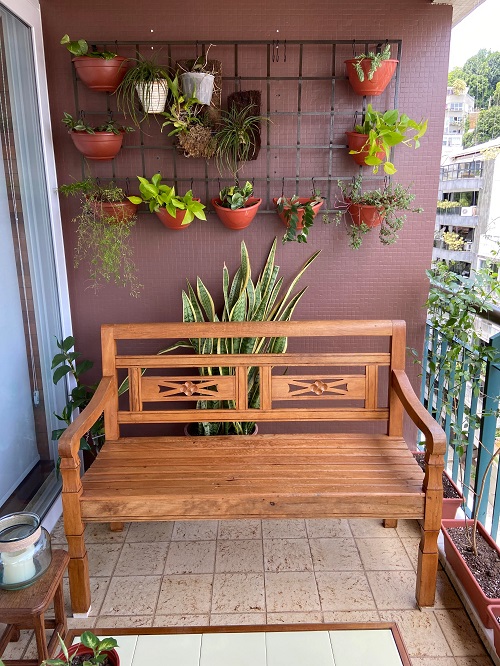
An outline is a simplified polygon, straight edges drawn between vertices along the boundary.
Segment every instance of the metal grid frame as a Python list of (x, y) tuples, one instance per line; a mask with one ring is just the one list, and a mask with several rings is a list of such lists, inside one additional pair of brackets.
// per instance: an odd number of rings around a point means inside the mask
[[(338, 46), (352, 46), (353, 54), (358, 50), (365, 52), (388, 43), (392, 45), (392, 56), (398, 60), (396, 71), (392, 109), (398, 107), (400, 71), (402, 59), (402, 39), (383, 38), (362, 40), (218, 40), (213, 46), (232, 47), (234, 76), (222, 76), (223, 83), (232, 82), (235, 92), (242, 82), (261, 82), (262, 90), (266, 90), (266, 109), (261, 109), (261, 115), (271, 120), (275, 117), (291, 116), (297, 118), (297, 138), (294, 144), (282, 145), (272, 143), (273, 123), (268, 123), (266, 130), (266, 141), (262, 143), (261, 151), (265, 151), (266, 168), (264, 176), (249, 178), (253, 183), (265, 183), (264, 205), (258, 213), (275, 213), (272, 203), (272, 183), (275, 191), (284, 188), (287, 182), (293, 183), (297, 193), (301, 182), (312, 182), (312, 190), (319, 183), (326, 184), (326, 191), (322, 191), (327, 204), (331, 204), (332, 184), (340, 180), (350, 180), (353, 174), (333, 174), (334, 150), (346, 150), (347, 143), (334, 143), (335, 120), (339, 117), (363, 117), (367, 104), (366, 97), (360, 97), (360, 108), (340, 111), (335, 109), (337, 90), (337, 82), (347, 80), (347, 76), (335, 74), (340, 58), (345, 59), (345, 52), (339, 56)], [(189, 182), (191, 188), (197, 183), (204, 186), (206, 203), (210, 201), (209, 184), (222, 179), (209, 175), (209, 164), (205, 159), (204, 176), (188, 178), (178, 175), (178, 160), (192, 159), (180, 155), (175, 146), (167, 144), (146, 146), (144, 142), (144, 129), (140, 126), (140, 142), (139, 146), (123, 146), (121, 150), (140, 150), (140, 168), (142, 175), (146, 176), (145, 151), (153, 149), (170, 152), (172, 156), (173, 181), (177, 190), (179, 183)], [(174, 55), (176, 47), (194, 47), (196, 55), (204, 55), (212, 41), (187, 40), (175, 41), (152, 40), (139, 42), (133, 41), (95, 42), (89, 39), (89, 44), (98, 44), (106, 49), (117, 49), (121, 47), (134, 47), (136, 58), (154, 48), (166, 49), (169, 69), (173, 69), (178, 58)], [(302, 109), (303, 83), (308, 82), (331, 81), (329, 111), (306, 111)], [(327, 76), (304, 76), (304, 49), (313, 46), (331, 46), (331, 73)], [(290, 111), (271, 111), (271, 98), (274, 82), (297, 81), (297, 109)], [(266, 74), (255, 76), (240, 75), (241, 49), (244, 45), (266, 50)], [(307, 116), (325, 118), (329, 124), (328, 143), (307, 145), (302, 142), (302, 119)], [(318, 177), (314, 175), (301, 176), (301, 164), (302, 150), (321, 150), (325, 155), (328, 175)], [(273, 150), (294, 151), (295, 175), (278, 177), (271, 174), (271, 155)], [(299, 48), (298, 70), (295, 76), (276, 76), (271, 74), (272, 63), (286, 60), (286, 49), (293, 46)], [(73, 66), (73, 79), (75, 108), (81, 113), (78, 78)], [(112, 165), (112, 176), (109, 180), (129, 182), (130, 178), (116, 177), (114, 159)], [(370, 180), (384, 181), (388, 177), (369, 173)], [(82, 156), (82, 178), (86, 175), (85, 161)], [(109, 93), (106, 93), (107, 113), (109, 109)], [(335, 209), (331, 206), (327, 206), (326, 211)], [(364, 167), (359, 167), (360, 174)]]

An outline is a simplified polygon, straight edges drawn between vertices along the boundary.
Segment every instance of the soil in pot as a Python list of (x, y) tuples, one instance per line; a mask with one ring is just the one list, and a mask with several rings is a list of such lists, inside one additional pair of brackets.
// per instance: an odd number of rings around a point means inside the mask
[(348, 78), (352, 88), (356, 94), (366, 96), (364, 95), (376, 96), (380, 95), (385, 89), (394, 75), (398, 61), (394, 59), (389, 59), (381, 62), (380, 66), (376, 69), (371, 80), (368, 79), (368, 75), (371, 65), (371, 60), (367, 58), (361, 61), (361, 67), (364, 73), (364, 81), (361, 82), (354, 66), (356, 59), (350, 59), (345, 61)]
[[(298, 209), (298, 217), (297, 230), (301, 230), (303, 227), (301, 223), (303, 217), (304, 211), (303, 209)], [(324, 202), (320, 201), (312, 206), (315, 217)], [(285, 211), (281, 212), (278, 212), (279, 217), (286, 226), (289, 226), (285, 216)], [(299, 197), (299, 201), (301, 204), (310, 201), (310, 197)], [(279, 198), (273, 198), (273, 202), (276, 206)], [(285, 206), (285, 210), (288, 208)]]
[[(463, 502), (463, 497), (460, 493), (458, 488), (448, 476), (446, 472), (443, 471), (442, 477), (443, 485), (443, 519), (451, 519), (455, 518), (456, 512)], [(423, 471), (425, 471), (425, 453), (416, 453), (414, 456), (417, 462)]]
[(240, 230), (248, 227), (254, 218), (263, 199), (250, 197), (244, 206), (244, 207), (234, 210), (222, 206), (219, 198), (212, 199), (212, 204), (218, 217), (227, 228), (234, 230)]
[[(70, 647), (68, 650), (70, 657), (74, 655), (71, 662), (72, 666), (82, 666), (85, 661), (87, 661), (90, 656), (93, 656), (92, 652), (81, 642)], [(117, 651), (114, 649), (103, 653), (105, 657), (104, 661), (101, 664), (101, 666), (120, 666), (120, 660)], [(59, 659), (64, 660), (64, 655), (60, 652), (56, 658)]]
[[(479, 532), (477, 535), (477, 542), (478, 556), (474, 555), (470, 543), (465, 526), (460, 527), (448, 527), (447, 530), (453, 542), (463, 558), (471, 572), (486, 596), (492, 599), (500, 599), (500, 557), (499, 553), (492, 549), (490, 545), (482, 536)], [(470, 525), (467, 530), (470, 536), (472, 527)]]

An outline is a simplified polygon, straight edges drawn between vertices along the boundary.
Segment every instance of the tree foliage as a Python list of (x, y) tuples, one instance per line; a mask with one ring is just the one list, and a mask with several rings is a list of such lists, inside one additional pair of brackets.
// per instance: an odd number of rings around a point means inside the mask
[(492, 106), (491, 108), (481, 111), (478, 118), (476, 128), (471, 132), (464, 134), (463, 141), (463, 146), (468, 147), (483, 143), (491, 140), (500, 137), (500, 106)]
[(448, 79), (448, 85), (452, 86), (456, 80), (461, 79), (465, 81), (469, 89), (469, 94), (475, 98), (476, 108), (485, 109), (489, 107), (491, 103), (498, 104), (498, 98), (495, 94), (497, 85), (500, 81), (500, 51), (491, 51), (487, 49), (480, 49), (478, 53), (467, 60), (462, 68), (456, 67), (449, 72)]

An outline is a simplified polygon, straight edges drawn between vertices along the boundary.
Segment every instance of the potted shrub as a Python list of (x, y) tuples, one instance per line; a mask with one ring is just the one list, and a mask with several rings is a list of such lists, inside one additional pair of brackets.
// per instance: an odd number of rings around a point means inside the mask
[(118, 646), (116, 639), (111, 637), (100, 639), (90, 631), (84, 631), (81, 636), (81, 642), (67, 648), (61, 637), (59, 636), (61, 651), (54, 659), (49, 659), (42, 662), (40, 666), (107, 666), (120, 666), (120, 660), (117, 652), (115, 648)]
[(371, 52), (361, 54), (345, 61), (348, 79), (352, 87), (356, 94), (366, 96), (364, 95), (378, 96), (383, 92), (389, 83), (393, 76), (399, 60), (391, 59), (391, 46), (387, 43), (384, 48), (376, 52)]
[(380, 242), (385, 245), (390, 245), (396, 242), (398, 237), (397, 233), (403, 226), (407, 216), (400, 211), (407, 211), (417, 213), (423, 212), (422, 208), (413, 208), (411, 205), (415, 197), (410, 191), (410, 187), (405, 188), (400, 184), (389, 184), (383, 189), (361, 192), (362, 180), (358, 176), (353, 182), (347, 185), (340, 181), (338, 183), (343, 195), (342, 209), (335, 214), (335, 220), (338, 224), (341, 218), (348, 212), (352, 222), (347, 227), (349, 238), (349, 244), (352, 249), (357, 249), (361, 246), (364, 235), (373, 228), (380, 227), (379, 234)]
[[(201, 279), (197, 278), (196, 291), (188, 281), (188, 292), (182, 292), (183, 322), (224, 321), (289, 321), (306, 288), (292, 295), (293, 290), (303, 274), (320, 253), (319, 249), (307, 260), (284, 293), (280, 293), (283, 279), (278, 277), (279, 267), (274, 265), (277, 239), (274, 240), (263, 269), (255, 283), (252, 278), (250, 261), (245, 243), (241, 242), (241, 262), (231, 282), (227, 266), (223, 267), (222, 293), (221, 297), (212, 298)], [(178, 342), (159, 353), (167, 353), (181, 347), (191, 349), (197, 354), (228, 353), (285, 353), (287, 348), (287, 338), (261, 338), (243, 339), (221, 338), (217, 339), (192, 339)], [(214, 422), (209, 420), (210, 410), (219, 408), (219, 402), (199, 400), (196, 409), (205, 410), (204, 421), (197, 424), (197, 435), (214, 435), (223, 434), (248, 435), (255, 431), (255, 422)], [(250, 408), (259, 409), (260, 378), (257, 368), (250, 367), (248, 371), (248, 404)], [(204, 376), (233, 374), (235, 369), (221, 368), (200, 368), (200, 374)], [(214, 302), (222, 302), (222, 297), (224, 304), (219, 312), (215, 311)], [(232, 406), (230, 402), (224, 400), (222, 409), (226, 409)]]
[(238, 184), (229, 186), (221, 190), (219, 194), (219, 198), (212, 199), (212, 204), (218, 217), (227, 228), (237, 230), (246, 228), (252, 221), (257, 213), (259, 207), (263, 199), (253, 197), (253, 186), (248, 180), (242, 189)]
[(132, 203), (139, 204), (143, 202), (148, 204), (150, 212), (154, 212), (165, 226), (174, 230), (184, 229), (196, 218), (206, 221), (206, 216), (204, 212), (205, 205), (198, 199), (193, 198), (191, 189), (183, 196), (176, 195), (174, 187), (161, 184), (161, 174), (155, 174), (150, 181), (145, 178), (138, 176), (140, 184), (139, 188), (141, 196), (132, 196), (128, 198)]
[[(156, 114), (164, 111), (168, 93), (168, 73), (166, 69), (152, 60), (145, 59), (141, 56), (135, 60), (135, 65), (128, 70), (116, 91), (118, 108), (126, 115), (128, 114), (136, 125), (143, 121), (150, 114)], [(136, 107), (136, 93), (141, 104), (142, 114)]]
[[(81, 209), (72, 221), (77, 225), (77, 244), (75, 250), (74, 264), (77, 269), (84, 261), (88, 262), (91, 287), (96, 291), (103, 283), (113, 281), (119, 285), (129, 287), (131, 295), (138, 296), (142, 286), (138, 280), (135, 265), (133, 261), (133, 252), (129, 242), (131, 231), (136, 222), (136, 216), (124, 201), (126, 199), (124, 191), (112, 183), (101, 186), (89, 178), (88, 180), (61, 186), (60, 190), (63, 195), (81, 195)], [(111, 204), (111, 208), (106, 208), (106, 204)]]
[(426, 133), (428, 121), (424, 120), (418, 123), (396, 109), (383, 112), (375, 111), (370, 103), (365, 113), (363, 124), (356, 125), (353, 132), (346, 132), (348, 142), (349, 152), (353, 157), (357, 164), (373, 166), (373, 173), (378, 173), (378, 168), (382, 163), (385, 173), (391, 175), (395, 173), (396, 169), (393, 163), (389, 161), (391, 148), (401, 143), (409, 147), (419, 148), (420, 140)]
[(69, 113), (64, 112), (64, 116), (62, 121), (68, 129), (71, 137), (76, 148), (89, 160), (108, 161), (114, 159), (122, 147), (123, 137), (124, 133), (135, 131), (132, 127), (125, 127), (118, 124), (110, 118), (103, 124), (96, 126), (87, 124), (83, 118), (74, 119)]
[(197, 58), (193, 61), (186, 61), (187, 67), (180, 76), (181, 78), (183, 94), (187, 97), (196, 97), (201, 105), (210, 105), (211, 103), (214, 90), (215, 76), (211, 65), (208, 56), (212, 44), (211, 43), (205, 54)]
[(307, 242), (310, 227), (313, 225), (315, 216), (323, 204), (323, 199), (320, 194), (320, 190), (315, 190), (310, 197), (301, 197), (294, 195), (289, 198), (283, 196), (272, 199), (277, 208), (278, 215), (287, 228), (282, 240), (283, 243), (294, 241), (301, 243)]
[(76, 56), (72, 59), (79, 78), (89, 89), (102, 92), (114, 92), (123, 79), (127, 70), (126, 62), (126, 58), (119, 56), (115, 53), (107, 51), (100, 51), (95, 48), (90, 52), (87, 42), (82, 39), (72, 42), (67, 34), (62, 37), (60, 43), (66, 46), (69, 52)]

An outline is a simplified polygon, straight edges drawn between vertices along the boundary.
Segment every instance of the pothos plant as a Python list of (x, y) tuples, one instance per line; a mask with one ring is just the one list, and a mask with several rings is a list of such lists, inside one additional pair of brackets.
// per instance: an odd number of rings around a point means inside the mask
[(366, 54), (362, 54), (355, 56), (353, 65), (361, 83), (365, 80), (365, 74), (361, 64), (362, 60), (370, 59), (370, 68), (368, 72), (368, 80), (372, 80), (375, 73), (381, 65), (383, 61), (390, 59), (391, 55), (391, 49), (389, 44), (387, 43), (383, 49), (379, 53), (373, 52), (369, 52)]
[(287, 230), (282, 239), (283, 244), (293, 241), (306, 244), (309, 233), (309, 231), (313, 224), (316, 213), (314, 206), (323, 202), (320, 190), (314, 190), (308, 200), (303, 202), (296, 194), (289, 198), (282, 196), (277, 199), (276, 202), (278, 213), (282, 215), (287, 225)]
[(247, 202), (253, 195), (253, 185), (248, 180), (242, 188), (237, 184), (223, 188), (219, 193), (220, 205), (225, 208), (236, 210), (243, 208)]
[(117, 54), (109, 51), (100, 51), (95, 48), (89, 51), (88, 43), (83, 39), (75, 40), (71, 40), (68, 34), (66, 34), (60, 39), (60, 44), (65, 46), (72, 55), (77, 56), (84, 56), (108, 60), (115, 58)]

